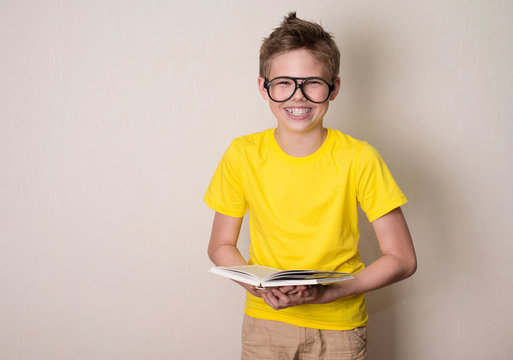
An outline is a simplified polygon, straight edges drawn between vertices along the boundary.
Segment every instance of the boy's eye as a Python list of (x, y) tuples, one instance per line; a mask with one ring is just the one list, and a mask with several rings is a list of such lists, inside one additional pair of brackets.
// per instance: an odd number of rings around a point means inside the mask
[(317, 86), (322, 85), (322, 82), (320, 80), (316, 79), (312, 79), (307, 81), (306, 81), (304, 85), (309, 86)]
[(283, 79), (278, 81), (277, 80), (276, 85), (285, 86), (291, 86), (295, 85), (292, 81)]

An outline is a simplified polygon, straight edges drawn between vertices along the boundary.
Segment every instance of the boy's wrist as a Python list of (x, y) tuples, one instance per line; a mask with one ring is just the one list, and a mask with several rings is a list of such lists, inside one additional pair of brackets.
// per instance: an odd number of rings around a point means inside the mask
[(319, 303), (323, 304), (330, 303), (337, 300), (354, 294), (352, 293), (353, 285), (354, 280), (350, 280), (350, 281), (327, 285), (323, 285), (322, 288), (323, 290), (319, 299)]

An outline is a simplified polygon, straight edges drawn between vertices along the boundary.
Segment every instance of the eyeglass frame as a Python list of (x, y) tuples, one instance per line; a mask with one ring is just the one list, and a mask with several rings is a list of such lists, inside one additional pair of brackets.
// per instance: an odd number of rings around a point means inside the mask
[[(328, 83), (325, 79), (318, 77), (307, 77), (305, 78), (301, 77), (279, 76), (269, 80), (265, 79), (263, 86), (267, 91), (269, 97), (272, 101), (280, 103), (285, 102), (291, 99), (295, 94), (299, 88), (304, 97), (311, 102), (319, 104), (328, 101), (332, 92), (335, 90), (335, 85)], [(287, 99), (278, 101), (278, 100), (273, 99), (270, 93), (270, 85), (272, 81), (277, 79), (289, 79), (294, 81), (296, 85), (293, 92)], [(329, 92), (328, 93), (326, 99), (320, 102), (314, 101), (309, 98), (303, 89), (303, 84), (307, 81), (312, 79), (319, 80), (323, 82), (328, 85)], [(298, 83), (298, 80), (302, 80), (301, 83)]]

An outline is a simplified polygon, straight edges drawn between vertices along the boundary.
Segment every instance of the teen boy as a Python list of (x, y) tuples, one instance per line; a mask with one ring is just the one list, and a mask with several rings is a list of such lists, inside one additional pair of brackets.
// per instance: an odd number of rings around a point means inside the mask
[[(407, 225), (400, 208), (407, 200), (396, 184), (381, 157), (371, 145), (322, 126), (330, 102), (335, 99), (340, 89), (339, 66), (339, 51), (330, 34), (326, 33), (320, 25), (298, 19), (291, 12), (261, 45), (259, 89), (277, 120), (277, 128), (235, 139), (222, 158), (205, 196), (206, 203), (216, 211), (208, 253), (215, 265), (230, 266), (247, 264), (236, 246), (243, 217), (248, 210), (251, 242), (249, 264), (258, 264), (281, 269), (312, 269), (348, 272), (355, 274), (355, 280), (329, 285), (284, 287), (260, 290), (245, 284), (240, 284), (248, 291), (243, 329), (243, 359), (305, 358), (320, 359), (366, 359), (366, 326), (368, 318), (365, 308), (364, 293), (409, 277), (416, 269), (416, 257)], [(361, 263), (358, 250), (357, 204), (364, 210), (376, 233), (382, 256), (367, 267)]]

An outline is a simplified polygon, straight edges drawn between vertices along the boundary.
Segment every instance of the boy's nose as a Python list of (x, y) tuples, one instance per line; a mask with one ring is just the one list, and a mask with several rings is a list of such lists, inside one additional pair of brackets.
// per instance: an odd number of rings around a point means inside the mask
[(303, 93), (302, 88), (299, 86), (297, 86), (296, 90), (291, 100), (301, 101), (305, 101), (307, 100)]

